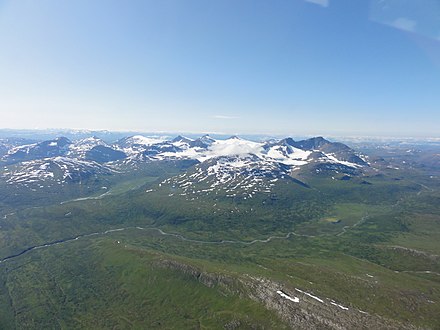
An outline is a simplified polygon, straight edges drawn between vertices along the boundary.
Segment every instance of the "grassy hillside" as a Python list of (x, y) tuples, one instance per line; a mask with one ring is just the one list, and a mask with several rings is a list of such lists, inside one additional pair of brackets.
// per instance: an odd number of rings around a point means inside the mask
[[(100, 192), (56, 202), (17, 208), (10, 204), (4, 208), (0, 223), (0, 258), (13, 257), (0, 263), (0, 328), (229, 328), (281, 328), (299, 324), (301, 328), (341, 327), (350, 328), (355, 324), (366, 324), (368, 328), (439, 327), (440, 276), (439, 205), (438, 180), (408, 170), (398, 179), (393, 173), (343, 180), (341, 176), (322, 175), (318, 177), (303, 173), (301, 179), (309, 187), (281, 180), (270, 194), (260, 193), (249, 199), (207, 195), (191, 200), (174, 191), (170, 197), (169, 187), (159, 184), (163, 178), (178, 172), (180, 168), (171, 166), (162, 175), (158, 169), (140, 171), (113, 181), (104, 197)], [(277, 295), (278, 289), (301, 298), (299, 306)], [(295, 289), (313, 294), (324, 302), (315, 300)], [(318, 319), (328, 319), (330, 323), (319, 323)], [(15, 257), (30, 247), (35, 248)]]

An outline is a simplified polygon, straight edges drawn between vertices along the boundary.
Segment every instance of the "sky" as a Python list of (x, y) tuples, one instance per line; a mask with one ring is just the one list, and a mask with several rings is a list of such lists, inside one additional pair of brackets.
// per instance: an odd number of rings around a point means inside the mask
[(68, 128), (130, 131), (205, 132), (244, 134), (434, 137), (440, 137), (440, 1), (434, 0), (170, 0), (38, 0), (0, 1), (0, 128)]

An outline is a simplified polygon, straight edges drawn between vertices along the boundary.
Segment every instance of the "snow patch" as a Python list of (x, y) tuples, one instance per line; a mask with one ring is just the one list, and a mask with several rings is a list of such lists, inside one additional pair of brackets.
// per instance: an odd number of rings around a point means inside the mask
[(279, 290), (275, 292), (281, 296), (281, 297), (293, 302), (298, 303), (299, 303), (299, 298), (295, 297), (292, 298), (292, 297), (284, 293), (283, 291)]
[(321, 299), (311, 294), (296, 288), (295, 289), (295, 290), (304, 294), (322, 303), (323, 303), (325, 302)]
[(348, 310), (348, 308), (336, 303), (332, 301), (331, 303), (330, 301), (331, 304), (336, 306), (344, 310)]

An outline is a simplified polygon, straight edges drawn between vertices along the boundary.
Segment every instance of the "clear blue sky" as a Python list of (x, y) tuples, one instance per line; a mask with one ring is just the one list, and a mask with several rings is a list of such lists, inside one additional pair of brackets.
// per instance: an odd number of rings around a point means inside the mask
[(120, 130), (298, 134), (341, 135), (440, 136), (440, 2), (435, 0), (218, 0), (142, 0), (138, 1), (58, 0), (0, 0), (0, 128), (78, 128)]

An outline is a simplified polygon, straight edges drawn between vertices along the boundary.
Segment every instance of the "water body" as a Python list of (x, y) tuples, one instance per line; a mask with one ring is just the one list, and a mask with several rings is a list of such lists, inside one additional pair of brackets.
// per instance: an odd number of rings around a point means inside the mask
[[(34, 250), (51, 247), (59, 244), (63, 244), (75, 241), (82, 238), (99, 235), (105, 235), (114, 232), (130, 230), (155, 231), (164, 236), (174, 237), (183, 241), (200, 244), (231, 244), (252, 245), (258, 243), (268, 243), (273, 240), (278, 239), (288, 239), (292, 236), (312, 238), (320, 235), (312, 235), (298, 234), (293, 231), (281, 236), (270, 236), (265, 239), (257, 239), (250, 241), (230, 240), (208, 241), (192, 239), (186, 237), (180, 234), (166, 232), (159, 228), (151, 227), (129, 226), (130, 227), (125, 227), (107, 230), (102, 232), (94, 232), (57, 240), (38, 245), (28, 247), (20, 252), (0, 259), (0, 264), (7, 261), (18, 257)], [(362, 217), (360, 221), (351, 227), (355, 227), (367, 219), (368, 215)], [(339, 234), (335, 234), (338, 236), (345, 233), (349, 229), (346, 225)]]
[(101, 232), (94, 232), (57, 240), (38, 245), (28, 247), (20, 252), (0, 259), (0, 264), (7, 261), (18, 257), (37, 249), (46, 248), (57, 245), (72, 242), (83, 238), (100, 235), (105, 235), (114, 232), (129, 230), (155, 231), (164, 236), (174, 237), (184, 241), (201, 244), (235, 244), (250, 245), (258, 243), (267, 243), (275, 239), (287, 239), (293, 236), (313, 237), (315, 236), (303, 235), (292, 232), (290, 232), (283, 236), (271, 236), (265, 239), (256, 239), (252, 241), (227, 240), (213, 241), (207, 241), (191, 239), (179, 234), (166, 232), (159, 228), (151, 227), (135, 227), (132, 226), (108, 230)]

